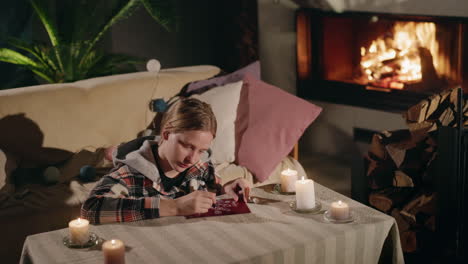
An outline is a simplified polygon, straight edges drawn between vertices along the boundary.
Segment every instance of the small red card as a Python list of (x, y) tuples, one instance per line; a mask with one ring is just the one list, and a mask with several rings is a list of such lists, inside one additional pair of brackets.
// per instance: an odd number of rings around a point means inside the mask
[(196, 214), (188, 216), (185, 217), (188, 218), (197, 218), (202, 217), (219, 216), (226, 215), (241, 214), (250, 213), (250, 210), (247, 205), (244, 201), (240, 199), (237, 202), (233, 199), (221, 199), (216, 202), (216, 203), (214, 208), (210, 208), (207, 213)]

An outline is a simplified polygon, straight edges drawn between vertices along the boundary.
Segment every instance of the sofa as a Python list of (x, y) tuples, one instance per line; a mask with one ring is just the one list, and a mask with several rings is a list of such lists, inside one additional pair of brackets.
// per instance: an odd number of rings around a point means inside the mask
[[(218, 67), (207, 65), (164, 69), (158, 72), (140, 72), (102, 77), (79, 81), (72, 83), (50, 84), (4, 90), (0, 91), (0, 196), (0, 225), (4, 227), (0, 244), (0, 258), (4, 264), (18, 262), (24, 240), (29, 235), (67, 227), (69, 221), (78, 217), (81, 205), (100, 177), (84, 180), (78, 176), (84, 165), (94, 166), (97, 175), (104, 175), (112, 165), (106, 157), (112, 147), (135, 138), (145, 133), (150, 126), (155, 114), (148, 106), (151, 99), (162, 98), (167, 100), (180, 92), (183, 87), (192, 82), (211, 78), (221, 72)], [(251, 171), (233, 160), (216, 162), (216, 171), (224, 182), (240, 177), (246, 178), (257, 186), (279, 182), (281, 171), (287, 168), (297, 169), (300, 175), (305, 175), (303, 168), (296, 160), (287, 155), (292, 140), (297, 140), (304, 130), (318, 114), (320, 110), (294, 131), (296, 137), (286, 140), (281, 136), (278, 145), (288, 141), (287, 152), (281, 152), (281, 161), (275, 163), (274, 169), (268, 171), (269, 177), (259, 181)], [(45, 171), (50, 167), (56, 168), (57, 173), (56, 178), (47, 178)], [(217, 116), (218, 123), (225, 120)], [(235, 144), (238, 152), (239, 144)]]

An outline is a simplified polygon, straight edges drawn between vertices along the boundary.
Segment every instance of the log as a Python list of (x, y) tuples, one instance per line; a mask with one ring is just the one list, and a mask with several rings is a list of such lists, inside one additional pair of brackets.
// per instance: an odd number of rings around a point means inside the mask
[(371, 193), (369, 196), (369, 203), (374, 207), (379, 210), (383, 212), (389, 212), (390, 210), (393, 206), (393, 201), (385, 195), (384, 194), (376, 193)]
[(369, 196), (369, 203), (374, 207), (382, 212), (389, 213), (391, 209), (395, 207), (399, 207), (411, 196), (413, 192), (413, 188), (396, 188), (392, 187), (388, 188), (378, 191), (372, 192)]
[(416, 232), (411, 230), (408, 230), (400, 233), (401, 244), (403, 252), (408, 253), (415, 252), (417, 249), (417, 243)]
[(395, 219), (396, 220), (399, 231), (401, 233), (406, 231), (409, 230), (410, 226), (410, 225), (401, 215), (399, 210), (395, 208), (395, 209), (392, 210), (391, 214)]
[(420, 123), (429, 119), (429, 118), (434, 112), (443, 110), (445, 109), (440, 109), (440, 106), (443, 102), (454, 90), (447, 90), (437, 94), (433, 95), (417, 104), (409, 108), (405, 114), (404, 112), (404, 116), (407, 122), (413, 123), (411, 122)]
[(408, 222), (412, 225), (416, 225), (416, 215), (423, 210), (430, 213), (430, 214), (434, 214), (435, 212), (435, 203), (434, 194), (428, 195), (423, 194), (419, 194), (403, 207), (402, 211), (400, 213), (406, 220)]
[(371, 153), (377, 157), (382, 160), (386, 158), (387, 154), (384, 146), (381, 141), (382, 141), (382, 136), (378, 134), (374, 134), (369, 148), (369, 153)]

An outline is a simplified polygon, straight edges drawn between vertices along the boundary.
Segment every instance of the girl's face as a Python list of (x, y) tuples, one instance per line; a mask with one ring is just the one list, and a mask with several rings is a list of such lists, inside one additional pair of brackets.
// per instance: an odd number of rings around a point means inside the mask
[(163, 132), (163, 138), (164, 140), (159, 148), (158, 154), (162, 162), (161, 166), (164, 172), (174, 170), (180, 173), (200, 161), (201, 156), (205, 154), (210, 147), (213, 140), (213, 135), (208, 131), (193, 130), (179, 133), (175, 133)]

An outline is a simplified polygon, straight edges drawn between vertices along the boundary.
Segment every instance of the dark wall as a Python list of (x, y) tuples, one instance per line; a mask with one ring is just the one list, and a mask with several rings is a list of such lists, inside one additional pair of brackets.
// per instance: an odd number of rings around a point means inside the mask
[(191, 1), (177, 0), (180, 19), (178, 31), (168, 32), (152, 20), (145, 10), (141, 9), (129, 19), (115, 26), (112, 30), (112, 41), (111, 48), (114, 52), (131, 54), (145, 59), (156, 58), (161, 62), (163, 68), (203, 64), (217, 65), (227, 71), (232, 71), (253, 61), (258, 59), (257, 44), (257, 0), (241, 0), (237, 1), (223, 0), (207, 0)]
[(212, 6), (209, 0), (202, 0), (198, 1), (184, 1), (184, 3), (179, 3), (178, 8), (180, 19), (179, 29), (176, 31), (168, 32), (154, 21), (148, 14), (144, 8), (140, 8), (135, 14), (128, 19), (114, 26), (111, 33), (111, 50), (114, 52), (134, 55), (146, 59), (155, 58), (159, 60), (163, 68), (199, 64), (209, 64), (213, 62), (214, 58), (213, 50), (215, 45), (213, 41), (216, 29), (212, 19), (211, 12)]

